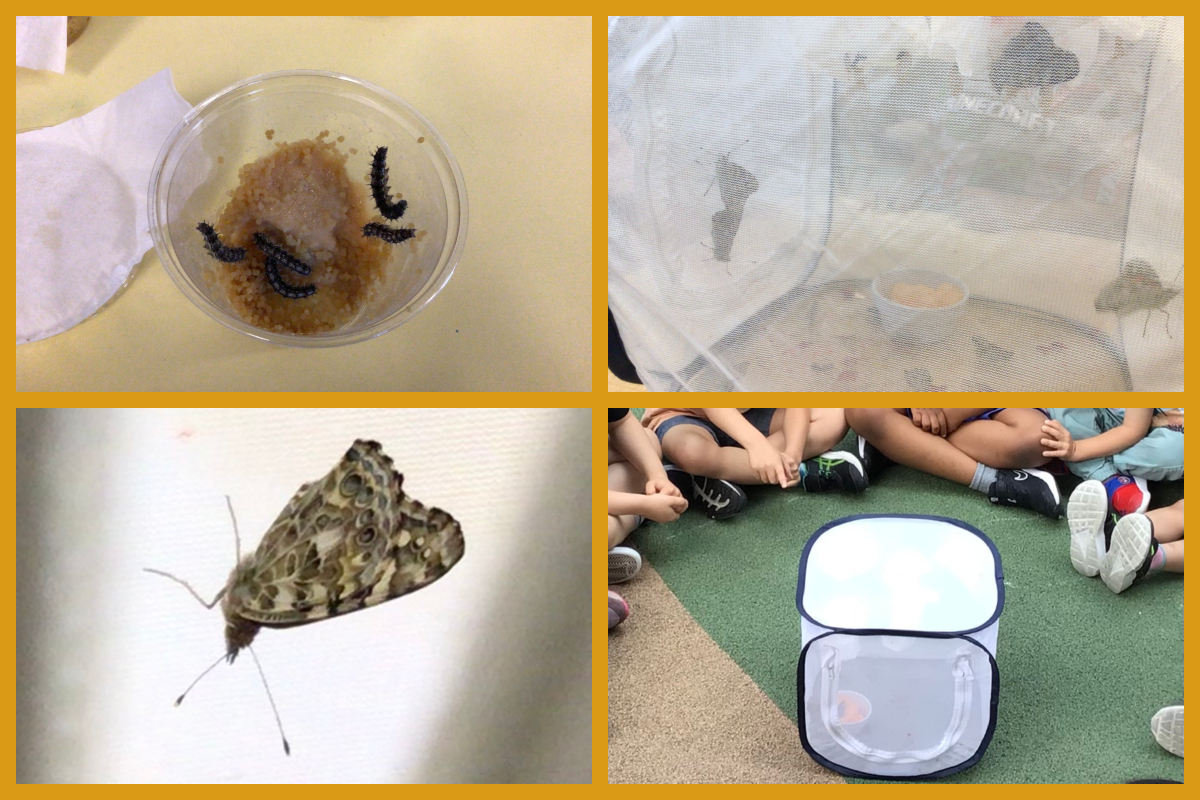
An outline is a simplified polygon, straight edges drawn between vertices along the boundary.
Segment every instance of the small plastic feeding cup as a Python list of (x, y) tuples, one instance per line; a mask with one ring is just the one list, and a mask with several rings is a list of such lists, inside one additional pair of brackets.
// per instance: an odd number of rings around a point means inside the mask
[(876, 278), (871, 284), (871, 294), (879, 314), (881, 325), (888, 334), (898, 341), (925, 344), (941, 342), (951, 336), (957, 328), (958, 320), (964, 315), (969, 294), (966, 285), (956, 278), (944, 273), (919, 269), (903, 268), (890, 271)]
[(838, 721), (842, 727), (852, 730), (862, 725), (869, 718), (872, 708), (871, 702), (863, 695), (857, 692), (848, 690), (839, 690), (837, 696), (837, 709)]
[[(445, 141), (425, 118), (396, 95), (364, 81), (331, 72), (299, 70), (260, 75), (230, 86), (195, 107), (168, 137), (153, 169), (149, 189), (149, 226), (159, 258), (179, 289), (205, 313), (229, 327), (262, 340), (296, 346), (327, 346), (353, 343), (390, 331), (422, 310), (448, 282), (465, 245), (468, 217), (465, 185), (458, 166)], [(215, 222), (239, 180), (238, 169), (274, 151), (274, 144), (315, 138), (324, 129), (349, 156), (345, 169), (355, 178), (369, 174), (374, 149), (386, 145), (391, 190), (402, 193), (409, 210), (397, 224), (414, 223), (424, 234), (419, 248), (395, 246), (386, 266), (384, 282), (373, 298), (337, 330), (310, 334), (283, 333), (252, 326), (236, 314), (205, 276), (213, 263), (196, 228), (199, 221)]]

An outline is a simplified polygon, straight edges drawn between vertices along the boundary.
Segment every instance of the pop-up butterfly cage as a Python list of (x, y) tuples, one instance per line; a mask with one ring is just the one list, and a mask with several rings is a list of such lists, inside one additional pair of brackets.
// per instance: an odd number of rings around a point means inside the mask
[(609, 305), (638, 376), (652, 390), (1181, 390), (1183, 385), (1183, 20), (1171, 18), (612, 18), (609, 23)]

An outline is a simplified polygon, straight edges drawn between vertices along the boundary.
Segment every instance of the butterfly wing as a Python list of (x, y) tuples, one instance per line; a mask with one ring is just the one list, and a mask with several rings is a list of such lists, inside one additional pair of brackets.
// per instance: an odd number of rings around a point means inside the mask
[(425, 586), (444, 574), (462, 557), (464, 547), (460, 525), (446, 512), (427, 507), (402, 492), (403, 479), (377, 443), (358, 439), (326, 477), (301, 487), (271, 526), (249, 563), (239, 568), (230, 588), (230, 607), (236, 615), (265, 626), (288, 626), (308, 623), (371, 606)]

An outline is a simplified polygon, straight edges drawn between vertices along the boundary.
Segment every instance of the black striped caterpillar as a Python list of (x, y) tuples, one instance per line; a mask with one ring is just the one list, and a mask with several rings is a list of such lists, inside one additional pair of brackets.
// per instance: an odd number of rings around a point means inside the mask
[(363, 227), (363, 236), (374, 236), (392, 244), (398, 244), (414, 237), (416, 232), (414, 228), (392, 228), (382, 224), (373, 222), (368, 224)]
[[(281, 276), (278, 268), (281, 263), (296, 272), (306, 275), (311, 273), (312, 269), (261, 233), (254, 233), (254, 242), (266, 256), (266, 275), (271, 288), (282, 296), (291, 299), (301, 299), (315, 293), (316, 287), (312, 284), (297, 286), (288, 283)], [(237, 263), (245, 258), (246, 252), (244, 248), (235, 248), (222, 244), (214, 227), (202, 221), (197, 227), (205, 239), (205, 247), (213, 258), (226, 263)]]
[(278, 264), (285, 266), (297, 273), (306, 276), (311, 274), (311, 268), (307, 265), (287, 252), (283, 247), (273, 242), (266, 236), (260, 232), (256, 232), (253, 236), (255, 243), (266, 256)]
[(388, 177), (389, 171), (386, 165), (387, 146), (379, 146), (373, 156), (370, 184), (377, 209), (383, 217), (389, 220), (394, 220), (404, 216), (408, 203), (403, 199), (392, 202), (388, 185)]
[(244, 248), (232, 247), (223, 244), (220, 240), (218, 235), (213, 227), (204, 221), (198, 224), (197, 229), (204, 236), (206, 250), (216, 259), (226, 263), (238, 263), (245, 257), (246, 252)]
[[(312, 268), (294, 256), (263, 233), (254, 232), (253, 241), (266, 258), (266, 276), (269, 284), (275, 292), (288, 299), (301, 299), (315, 294), (316, 284), (293, 285), (287, 282), (280, 273), (280, 265), (304, 276), (311, 275)], [(397, 220), (405, 214), (409, 203), (401, 198), (393, 202), (388, 184), (389, 171), (386, 162), (388, 147), (380, 146), (374, 151), (369, 182), (376, 208), (386, 220)], [(228, 246), (222, 243), (215, 229), (206, 222), (200, 222), (197, 228), (204, 238), (205, 247), (213, 258), (226, 263), (238, 263), (246, 257), (246, 248)], [(370, 222), (362, 228), (362, 236), (373, 236), (391, 244), (399, 244), (416, 236), (416, 228), (393, 228), (379, 222)]]
[(283, 279), (278, 270), (278, 263), (269, 255), (266, 261), (266, 273), (268, 281), (274, 291), (283, 296), (290, 299), (302, 299), (315, 293), (317, 287), (313, 284), (297, 286), (290, 284)]

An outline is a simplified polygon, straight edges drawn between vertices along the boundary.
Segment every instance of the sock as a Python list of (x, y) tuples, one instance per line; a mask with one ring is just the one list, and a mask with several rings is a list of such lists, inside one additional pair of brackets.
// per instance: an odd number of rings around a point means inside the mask
[(1162, 546), (1159, 546), (1155, 553), (1153, 554), (1148, 571), (1152, 573), (1161, 570), (1165, 565), (1166, 556), (1165, 551)]
[(986, 493), (998, 477), (997, 470), (987, 466), (982, 463), (978, 463), (974, 476), (970, 484), (970, 488), (980, 492)]
[(805, 461), (799, 464), (799, 476), (801, 480), (807, 476), (808, 472)]

